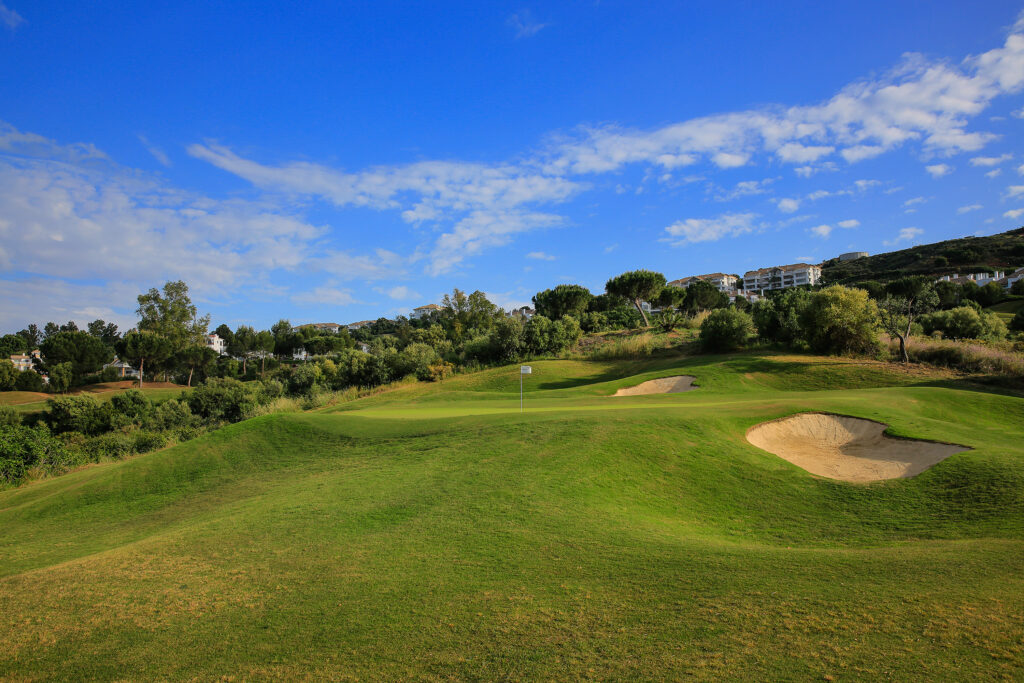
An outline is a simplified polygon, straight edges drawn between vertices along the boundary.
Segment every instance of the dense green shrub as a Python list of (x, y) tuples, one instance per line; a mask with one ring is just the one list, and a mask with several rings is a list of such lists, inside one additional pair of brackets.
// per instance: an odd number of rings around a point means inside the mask
[(42, 377), (38, 373), (33, 370), (25, 370), (19, 372), (15, 380), (15, 384), (14, 388), (19, 391), (42, 392), (45, 387), (45, 383)]
[(749, 339), (756, 331), (752, 317), (745, 312), (732, 308), (719, 308), (709, 314), (700, 327), (699, 340), (703, 351), (719, 352), (736, 350), (746, 345)]
[(154, 408), (150, 424), (156, 429), (169, 430), (190, 426), (193, 421), (193, 415), (187, 402), (176, 399), (169, 399)]
[(111, 430), (111, 422), (114, 412), (111, 404), (100, 402), (91, 395), (80, 395), (47, 399), (48, 410), (45, 419), (51, 430), (56, 433), (73, 432), (79, 432), (88, 436), (93, 436)]
[(153, 413), (153, 406), (150, 400), (138, 389), (130, 389), (121, 393), (116, 394), (111, 398), (110, 405), (115, 415), (112, 422), (119, 426), (126, 426), (131, 424), (140, 425)]
[(921, 317), (920, 321), (925, 334), (941, 333), (943, 337), (951, 339), (983, 339), (995, 341), (1005, 338), (1007, 330), (1005, 325), (996, 313), (980, 311), (975, 307), (969, 306), (962, 306), (944, 311), (937, 311)]
[(311, 393), (316, 385), (323, 379), (323, 372), (318, 364), (307, 363), (298, 367), (293, 371), (289, 380), (289, 393), (295, 395), (303, 395)]
[(131, 433), (132, 443), (132, 449), (134, 453), (144, 453), (164, 447), (167, 443), (167, 438), (163, 433), (140, 430)]
[(11, 484), (21, 483), (32, 468), (38, 468), (49, 473), (57, 473), (74, 464), (76, 460), (60, 441), (52, 436), (44, 425), (33, 428), (16, 425), (0, 425), (0, 482)]
[(233, 378), (211, 378), (185, 395), (185, 399), (193, 415), (207, 423), (213, 423), (221, 421), (236, 422), (242, 419), (244, 415), (256, 406), (255, 391), (245, 384)]
[(765, 340), (789, 345), (797, 345), (807, 341), (802, 324), (802, 314), (809, 305), (814, 294), (806, 290), (796, 288), (783, 290), (757, 302), (752, 307), (751, 314), (760, 337)]
[(19, 414), (12, 406), (4, 405), (0, 405), (0, 426), (16, 426), (21, 424), (21, 419)]
[(17, 379), (18, 371), (11, 360), (3, 357), (0, 361), (0, 391), (6, 391), (13, 390)]
[(98, 462), (105, 459), (122, 459), (134, 453), (134, 438), (122, 432), (110, 432), (87, 439), (82, 443), (81, 448), (91, 462)]
[(847, 354), (872, 354), (879, 350), (878, 329), (879, 323), (877, 305), (864, 290), (835, 285), (814, 293), (799, 317), (804, 336), (811, 349), (820, 353)]
[[(1009, 329), (1019, 332), (1024, 332), (1024, 307), (1022, 307), (1013, 317), (1009, 325)], [(1018, 282), (1024, 283), (1024, 279)]]

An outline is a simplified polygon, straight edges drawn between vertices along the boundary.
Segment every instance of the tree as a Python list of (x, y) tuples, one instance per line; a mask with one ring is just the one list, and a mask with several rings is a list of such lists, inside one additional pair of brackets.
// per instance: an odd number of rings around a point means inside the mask
[(62, 393), (66, 392), (71, 385), (73, 376), (72, 365), (70, 362), (64, 362), (51, 367), (49, 372), (50, 388), (54, 391)]
[(234, 334), (230, 327), (225, 324), (221, 324), (215, 329), (214, 333), (220, 337), (224, 342), (226, 347), (230, 347), (233, 340)]
[(265, 362), (267, 354), (273, 354), (276, 345), (276, 341), (272, 332), (264, 330), (257, 333), (255, 340), (255, 350), (260, 354), (261, 362), (261, 378), (265, 373)]
[(43, 339), (54, 335), (60, 332), (60, 326), (53, 322), (47, 322), (44, 327), (43, 335)]
[(693, 313), (704, 310), (712, 310), (728, 306), (729, 302), (728, 295), (721, 291), (713, 284), (705, 280), (696, 279), (691, 281), (686, 290), (684, 307), (688, 312)]
[(656, 299), (653, 303), (663, 310), (673, 310), (681, 307), (686, 298), (687, 289), (675, 286), (665, 286), (661, 291)]
[(170, 356), (173, 348), (171, 342), (164, 337), (156, 333), (148, 331), (131, 331), (123, 336), (118, 345), (118, 354), (121, 359), (127, 362), (139, 371), (139, 387), (142, 388), (146, 361), (157, 364)]
[(851, 353), (860, 354), (869, 353), (877, 349), (878, 310), (875, 302), (869, 298), (865, 290), (834, 285), (813, 294), (801, 317), (801, 325), (807, 342), (814, 351), (821, 353)]
[(560, 319), (564, 314), (579, 318), (587, 308), (593, 296), (587, 288), (577, 285), (561, 284), (552, 289), (547, 289), (536, 294), (532, 299), (537, 314), (546, 316), (550, 319)]
[(271, 327), (271, 332), (275, 340), (274, 353), (279, 356), (291, 356), (295, 349), (295, 338), (290, 321), (286, 319), (281, 319)]
[(182, 281), (166, 282), (162, 291), (152, 287), (147, 293), (138, 296), (139, 331), (156, 333), (168, 341), (173, 353), (188, 346), (203, 344), (209, 323), (209, 316), (197, 317), (197, 310), (188, 295), (188, 286)]
[(449, 324), (455, 338), (460, 339), (468, 330), (477, 329), (484, 331), (488, 330), (500, 314), (499, 308), (489, 301), (484, 293), (478, 290), (468, 295), (456, 288), (451, 295), (444, 295), (442, 302), (442, 316)]
[(37, 325), (35, 324), (30, 324), (24, 329), (17, 334), (25, 340), (25, 345), (26, 349), (31, 350), (36, 349), (42, 339), (42, 335)]
[(606, 293), (622, 297), (632, 302), (643, 319), (645, 327), (650, 325), (645, 311), (641, 308), (644, 301), (653, 301), (660, 293), (667, 283), (663, 274), (646, 270), (637, 270), (624, 273), (609, 280), (606, 284)]
[(891, 283), (887, 288), (888, 293), (878, 304), (879, 316), (882, 328), (889, 334), (898, 338), (901, 362), (908, 363), (909, 359), (906, 347), (913, 330), (913, 324), (918, 317), (935, 309), (939, 303), (939, 297), (928, 278), (914, 277), (906, 277)]
[(99, 339), (109, 346), (113, 347), (119, 339), (118, 326), (113, 323), (107, 323), (100, 318), (88, 324), (87, 328), (89, 334)]
[(16, 380), (19, 372), (8, 358), (0, 358), (0, 391), (8, 391), (14, 389)]
[(229, 352), (232, 356), (241, 357), (243, 364), (243, 369), (242, 374), (244, 379), (246, 374), (247, 364), (247, 359), (254, 350), (256, 343), (256, 331), (250, 326), (243, 325), (238, 327), (234, 334), (231, 342), (228, 347)]
[(21, 335), (11, 334), (7, 334), (0, 338), (0, 357), (6, 357), (27, 351), (25, 340)]
[(1011, 295), (1020, 296), (1024, 296), (1024, 276), (1016, 281), (1012, 284), (1009, 291)]
[(19, 372), (15, 380), (15, 389), (19, 391), (39, 392), (43, 390), (45, 383), (41, 376), (33, 370), (25, 370)]
[(113, 355), (110, 348), (100, 340), (83, 331), (64, 331), (48, 336), (39, 347), (45, 363), (48, 367), (67, 362), (71, 364), (74, 382), (78, 382), (86, 375), (99, 370), (103, 365), (111, 360)]
[(750, 315), (734, 308), (721, 308), (711, 312), (701, 325), (699, 336), (701, 347), (706, 351), (732, 351), (743, 347), (755, 331), (753, 320)]
[(188, 346), (179, 353), (179, 363), (189, 368), (189, 373), (186, 386), (191, 387), (191, 381), (195, 370), (203, 371), (217, 361), (218, 353), (208, 346)]

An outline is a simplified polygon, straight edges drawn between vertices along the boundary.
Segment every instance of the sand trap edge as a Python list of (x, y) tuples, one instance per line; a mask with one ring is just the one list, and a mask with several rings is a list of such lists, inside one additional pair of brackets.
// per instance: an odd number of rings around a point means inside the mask
[[(698, 387), (694, 383), (697, 378), (687, 375), (676, 375), (648, 380), (632, 386), (618, 389), (611, 397), (622, 397), (648, 395), (659, 395), (690, 392)], [(662, 389), (658, 387), (665, 384), (668, 388)]]
[[(960, 453), (974, 451), (973, 447), (962, 444), (932, 439), (903, 436), (889, 433), (890, 425), (875, 419), (827, 411), (815, 411), (811, 410), (792, 413), (752, 425), (745, 430), (744, 439), (749, 445), (764, 453), (768, 453), (783, 460), (803, 470), (814, 477), (859, 484), (869, 484), (896, 479), (916, 477), (951, 457)], [(897, 441), (904, 441), (910, 444), (932, 444), (959, 449), (942, 457), (918, 471), (907, 474), (874, 478), (849, 479), (813, 471), (790, 458), (769, 450), (762, 446), (754, 443), (750, 440), (750, 433), (770, 424), (810, 415), (818, 415), (849, 419), (877, 425), (883, 428), (878, 435), (882, 440)], [(860, 457), (842, 454), (844, 458), (856, 460)]]

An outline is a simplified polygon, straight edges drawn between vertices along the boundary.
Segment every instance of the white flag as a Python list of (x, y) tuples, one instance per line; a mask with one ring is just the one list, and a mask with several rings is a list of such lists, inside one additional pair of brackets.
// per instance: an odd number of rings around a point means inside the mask
[(530, 366), (521, 366), (521, 374), (531, 374), (532, 372), (532, 367)]

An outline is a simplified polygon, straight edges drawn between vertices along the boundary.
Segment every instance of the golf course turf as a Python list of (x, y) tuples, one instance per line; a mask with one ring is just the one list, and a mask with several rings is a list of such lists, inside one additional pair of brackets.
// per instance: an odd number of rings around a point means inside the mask
[[(986, 390), (947, 374), (850, 359), (764, 353), (622, 361), (535, 361), (526, 382), (526, 413), (519, 413), (519, 366), (493, 369), (432, 384), (415, 384), (313, 412), (271, 415), (231, 425), (179, 446), (0, 492), (0, 680), (295, 680), (721, 680), (1020, 680), (1024, 667), (1024, 398)], [(890, 435), (969, 446), (914, 477), (862, 484), (817, 477), (745, 440), (754, 424), (806, 412), (826, 412), (884, 422)], [(621, 388), (680, 374), (695, 377), (693, 391), (611, 398)]]

